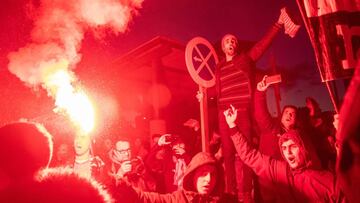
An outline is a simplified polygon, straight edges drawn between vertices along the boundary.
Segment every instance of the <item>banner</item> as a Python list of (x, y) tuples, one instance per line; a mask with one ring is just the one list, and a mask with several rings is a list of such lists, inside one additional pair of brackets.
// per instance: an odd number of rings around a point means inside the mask
[(297, 0), (298, 6), (300, 10), (313, 47), (314, 49), (317, 63), (321, 76), (323, 82), (344, 78), (351, 77), (354, 71), (354, 69), (359, 59), (357, 54), (360, 49), (360, 0)]

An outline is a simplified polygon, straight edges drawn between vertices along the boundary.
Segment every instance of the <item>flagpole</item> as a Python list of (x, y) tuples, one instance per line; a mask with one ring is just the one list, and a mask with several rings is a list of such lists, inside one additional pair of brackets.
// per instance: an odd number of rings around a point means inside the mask
[(334, 107), (336, 113), (337, 113), (338, 115), (339, 111), (336, 100), (335, 101), (335, 97), (329, 82), (331, 81), (327, 81), (325, 82), (328, 92), (329, 92), (331, 101)]

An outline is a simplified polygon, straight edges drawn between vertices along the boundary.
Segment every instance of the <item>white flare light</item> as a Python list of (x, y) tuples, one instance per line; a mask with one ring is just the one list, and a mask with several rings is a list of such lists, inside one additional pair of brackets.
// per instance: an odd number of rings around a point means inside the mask
[[(47, 88), (55, 98), (55, 102), (56, 108), (53, 110), (57, 113), (64, 113), (68, 115), (73, 123), (79, 128), (81, 134), (88, 134), (94, 129), (95, 121), (95, 113), (94, 108), (88, 96), (79, 88), (75, 88), (73, 85), (74, 80), (70, 72), (67, 72), (66, 69), (62, 69), (54, 68), (55, 70), (58, 69), (55, 73), (47, 73), (45, 83)], [(66, 66), (68, 63), (60, 62), (55, 65), (58, 66)]]
[(96, 38), (106, 37), (108, 33), (120, 34), (128, 31), (128, 26), (132, 19), (138, 12), (142, 5), (143, 0), (39, 0), (37, 1), (27, 1), (33, 10), (29, 11), (29, 16), (33, 22), (34, 27), (32, 29), (30, 35), (31, 40), (24, 46), (15, 51), (8, 54), (9, 63), (8, 66), (9, 71), (15, 75), (28, 86), (37, 90), (40, 86), (46, 89), (51, 97), (55, 99), (56, 108), (53, 110), (58, 113), (63, 113), (69, 116), (71, 120), (81, 131), (80, 133), (88, 134), (95, 128), (95, 111), (91, 102), (86, 94), (80, 87), (75, 76), (74, 70), (76, 66), (81, 60), (81, 44), (87, 31), (94, 33)]

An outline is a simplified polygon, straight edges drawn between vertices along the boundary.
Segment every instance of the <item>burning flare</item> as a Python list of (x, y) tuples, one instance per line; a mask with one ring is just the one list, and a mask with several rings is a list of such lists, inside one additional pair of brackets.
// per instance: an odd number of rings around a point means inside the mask
[(143, 0), (40, 0), (34, 14), (29, 16), (34, 18), (34, 27), (31, 32), (31, 42), (17, 51), (9, 54), (9, 71), (14, 74), (29, 86), (36, 88), (40, 86), (48, 90), (49, 95), (55, 99), (55, 112), (64, 112), (69, 115), (72, 121), (76, 123), (80, 128), (83, 133), (90, 133), (94, 127), (95, 117), (93, 106), (85, 93), (76, 84), (76, 77), (72, 70), (81, 59), (81, 55), (79, 52), (85, 32), (89, 30), (94, 32), (96, 36), (103, 36), (103, 32), (111, 31), (116, 34), (126, 31), (129, 23), (133, 15), (137, 14), (137, 10), (141, 7)]
[(57, 113), (66, 113), (75, 124), (76, 126), (80, 128), (80, 132), (83, 134), (88, 134), (93, 130), (95, 123), (95, 114), (93, 106), (90, 100), (84, 92), (80, 89), (75, 89), (72, 84), (76, 81), (75, 80), (71, 73), (66, 71), (68, 64), (65, 60), (61, 60), (48, 70), (54, 70), (54, 72), (44, 73), (44, 86), (48, 91), (55, 99), (56, 108), (53, 110)]

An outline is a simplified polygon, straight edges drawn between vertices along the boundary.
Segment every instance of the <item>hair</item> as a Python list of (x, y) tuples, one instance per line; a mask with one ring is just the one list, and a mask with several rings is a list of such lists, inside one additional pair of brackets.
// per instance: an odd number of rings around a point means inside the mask
[(38, 202), (62, 202), (66, 203), (71, 202), (82, 202), (95, 203), (114, 202), (111, 196), (104, 188), (100, 183), (93, 179), (88, 179), (81, 177), (75, 173), (71, 168), (67, 167), (58, 167), (56, 168), (50, 168), (39, 171), (36, 177), (37, 183), (32, 191), (34, 200)]
[(310, 102), (313, 106), (314, 110), (314, 117), (319, 117), (321, 114), (321, 109), (318, 103), (315, 99), (311, 97), (307, 97), (305, 100), (306, 102)]
[(221, 46), (223, 46), (225, 38), (225, 37), (230, 36), (234, 37), (236, 39), (236, 43), (238, 46), (239, 43), (237, 37), (233, 34), (230, 33), (226, 34), (222, 37), (221, 42)]
[(294, 109), (297, 114), (298, 112), (298, 108), (296, 106), (292, 105), (285, 105), (282, 110), (281, 116), (282, 116), (285, 110), (285, 109), (290, 108)]
[(114, 143), (114, 148), (116, 148), (117, 143), (128, 143), (129, 144), (129, 148), (132, 149), (133, 145), (133, 144), (130, 140), (124, 139), (118, 139), (120, 140), (116, 140)]
[(185, 141), (184, 141), (180, 135), (175, 134), (171, 134), (171, 145), (173, 145), (177, 144), (182, 143), (186, 145)]
[(22, 181), (26, 178), (32, 177), (39, 169), (48, 167), (51, 161), (53, 152), (53, 144), (52, 137), (42, 125), (29, 122), (18, 122), (14, 123), (8, 124), (0, 128), (0, 168), (10, 179)]
[[(295, 123), (293, 127), (296, 128), (297, 128), (299, 124), (297, 123), (299, 123), (298, 120), (299, 120), (298, 117), (299, 119), (298, 112), (298, 108), (296, 106), (292, 105), (285, 105), (282, 110), (281, 115), (278, 119), (280, 120), (278, 121), (281, 121), (282, 117), (284, 113), (287, 108), (291, 108), (291, 109), (295, 110), (296, 115), (295, 122)], [(282, 123), (281, 122), (280, 123), (282, 127), (284, 127)]]
[(220, 46), (221, 50), (222, 50), (225, 38), (225, 37), (229, 36), (233, 36), (236, 40), (236, 46), (235, 53), (238, 54), (241, 52), (239, 44), (239, 41), (237, 37), (236, 36), (236, 35), (229, 33), (227, 34), (226, 34), (222, 37)]

